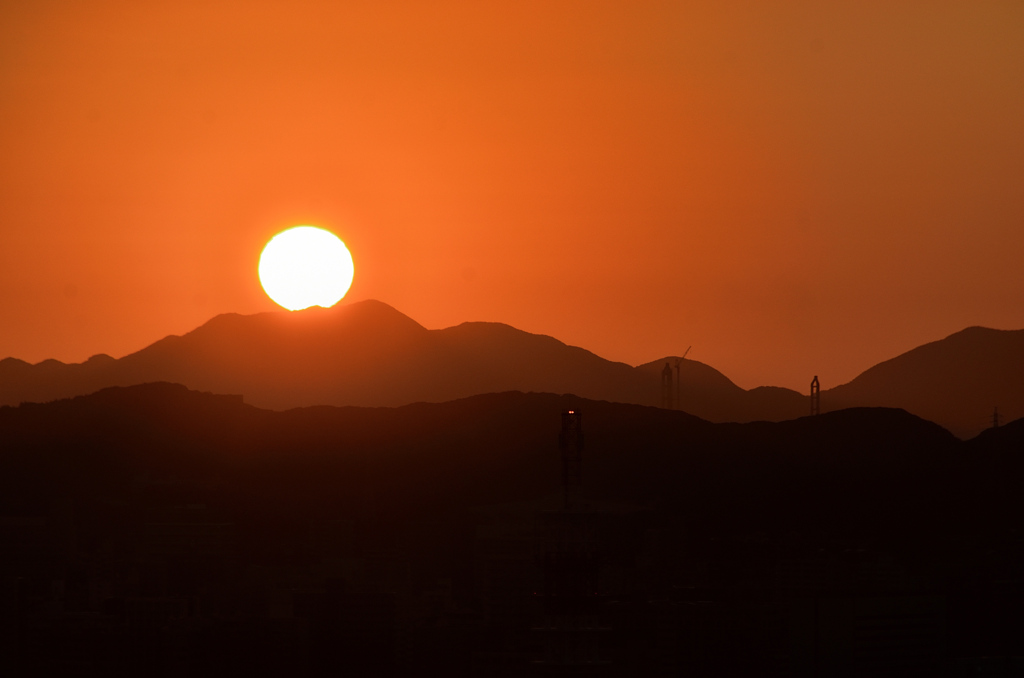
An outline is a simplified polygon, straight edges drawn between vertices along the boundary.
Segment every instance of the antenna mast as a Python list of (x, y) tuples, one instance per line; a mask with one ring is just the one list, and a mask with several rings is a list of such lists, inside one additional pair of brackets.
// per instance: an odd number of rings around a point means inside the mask
[(816, 374), (812, 380), (810, 387), (811, 411), (811, 415), (814, 416), (820, 414), (820, 386), (818, 376)]
[(582, 482), (582, 471), (583, 437), (581, 413), (576, 410), (567, 410), (562, 413), (562, 425), (560, 439), (564, 501), (564, 508), (569, 509), (575, 504), (580, 494)]

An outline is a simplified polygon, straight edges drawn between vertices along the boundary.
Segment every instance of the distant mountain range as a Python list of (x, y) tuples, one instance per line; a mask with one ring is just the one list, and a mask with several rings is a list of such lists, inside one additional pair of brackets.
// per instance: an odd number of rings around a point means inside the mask
[(992, 426), (994, 413), (998, 407), (1000, 423), (1024, 416), (1024, 330), (998, 330), (973, 326), (939, 341), (928, 343), (868, 369), (849, 383), (834, 388), (822, 394), (822, 408), (832, 410), (853, 406), (900, 407), (921, 417), (940, 424), (960, 437), (971, 437)]
[[(78, 365), (49, 360), (33, 365), (11, 358), (0, 361), (0, 405), (47, 401), (91, 393), (103, 388), (164, 381), (182, 384), (194, 390), (243, 395), (247, 404), (280, 410), (313, 405), (396, 406), (417, 402), (443, 402), (474, 395), (507, 391), (569, 393), (585, 398), (643, 405), (661, 405), (661, 374), (667, 363), (675, 374), (676, 357), (668, 357), (636, 367), (610, 361), (547, 336), (527, 333), (504, 324), (473, 322), (431, 331), (386, 304), (370, 300), (327, 309), (242, 315), (222, 314), (183, 336), (170, 336), (120, 360), (100, 354)], [(995, 406), (1011, 418), (1024, 414), (1024, 332), (971, 328), (946, 339), (923, 346), (868, 370), (850, 383), (821, 393), (823, 411), (856, 406), (899, 407), (938, 423), (963, 438), (982, 431)], [(709, 365), (692, 360), (680, 361), (679, 408), (713, 422), (793, 419), (809, 413), (809, 397), (786, 388), (766, 387), (744, 390)]]

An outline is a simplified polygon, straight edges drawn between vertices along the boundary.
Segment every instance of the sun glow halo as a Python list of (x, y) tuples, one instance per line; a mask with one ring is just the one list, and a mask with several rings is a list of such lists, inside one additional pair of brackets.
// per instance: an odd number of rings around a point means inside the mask
[(326, 230), (311, 226), (296, 226), (277, 234), (267, 243), (260, 257), (258, 271), (261, 284), (270, 298), (283, 307), (293, 311), (315, 306), (330, 307), (342, 299), (350, 288), (354, 273), (353, 261), (349, 250), (338, 237)]

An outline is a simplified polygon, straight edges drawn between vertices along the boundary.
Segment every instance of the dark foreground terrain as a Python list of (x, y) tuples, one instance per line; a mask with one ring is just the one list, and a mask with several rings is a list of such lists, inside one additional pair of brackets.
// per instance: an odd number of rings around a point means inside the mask
[[(0, 667), (6, 675), (151, 676), (521, 676), (745, 676), (1020, 675), (1024, 662), (1024, 547), (1021, 504), (1024, 475), (1024, 421), (1013, 422), (966, 442), (899, 409), (851, 409), (780, 423), (712, 424), (681, 412), (542, 394), (507, 393), (395, 408), (310, 408), (276, 412), (169, 384), (148, 384), (49, 403), (0, 408)], [(564, 410), (582, 412), (582, 485), (564, 493), (559, 442)]]

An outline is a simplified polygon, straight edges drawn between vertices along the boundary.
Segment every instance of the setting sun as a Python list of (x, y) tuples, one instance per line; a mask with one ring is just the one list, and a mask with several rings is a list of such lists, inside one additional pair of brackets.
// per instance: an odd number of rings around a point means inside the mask
[(331, 307), (343, 298), (349, 289), (353, 280), (354, 268), (352, 257), (346, 246), (338, 237), (326, 230), (311, 226), (297, 226), (278, 233), (268, 242), (261, 255), (258, 270), (260, 281), (268, 296), (278, 304), (292, 311), (314, 306)]

